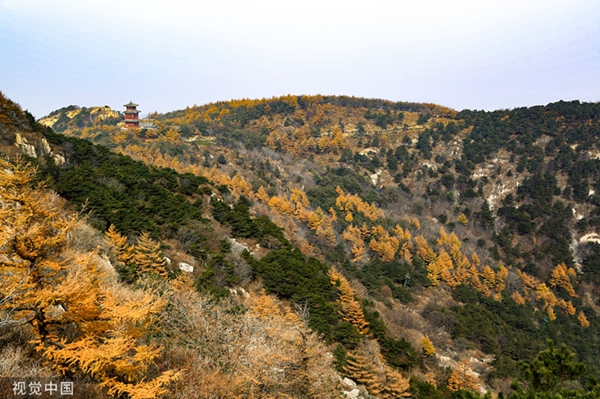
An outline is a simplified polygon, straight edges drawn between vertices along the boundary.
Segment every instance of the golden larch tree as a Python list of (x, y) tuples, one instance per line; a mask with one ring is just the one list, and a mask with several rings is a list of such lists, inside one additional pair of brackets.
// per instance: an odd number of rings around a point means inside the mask
[(524, 305), (525, 304), (525, 300), (520, 293), (516, 291), (511, 296), (511, 297), (516, 303), (520, 305)]
[(465, 358), (458, 363), (456, 367), (453, 371), (448, 381), (448, 387), (451, 391), (455, 392), (459, 390), (468, 390), (477, 391), (479, 388), (479, 382), (477, 378), (471, 369), (469, 362)]
[(117, 261), (125, 264), (129, 263), (132, 259), (134, 255), (133, 246), (127, 244), (127, 237), (121, 234), (116, 230), (115, 226), (111, 224), (109, 228), (105, 234), (105, 241), (106, 243), (112, 251), (111, 251)]
[(409, 391), (410, 387), (409, 380), (402, 375), (399, 371), (391, 369), (390, 367), (385, 366), (385, 370), (382, 378), (382, 382), (379, 396), (383, 399), (395, 399), (407, 397), (411, 395)]
[(571, 268), (567, 268), (566, 264), (563, 262), (555, 267), (552, 271), (550, 281), (549, 279), (549, 284), (554, 287), (558, 286), (566, 290), (571, 297), (577, 297), (575, 290), (571, 281), (571, 277), (576, 275), (575, 271)]
[(430, 263), (427, 267), (428, 272), (427, 276), (431, 282), (433, 286), (439, 285), (441, 277), (448, 284), (451, 286), (455, 286), (454, 282), (453, 277), (450, 271), (453, 267), (452, 260), (446, 251), (442, 249), (438, 257)]
[(435, 260), (436, 256), (435, 252), (430, 248), (426, 240), (423, 236), (424, 235), (420, 235), (414, 238), (415, 243), (417, 255), (419, 256), (428, 264)]
[(348, 357), (347, 364), (344, 370), (348, 376), (357, 382), (366, 386), (370, 394), (377, 395), (381, 390), (381, 382), (379, 377), (372, 365), (374, 364), (367, 357), (358, 353), (350, 353)]
[(587, 318), (583, 312), (584, 311), (580, 311), (579, 316), (578, 314), (578, 319), (580, 323), (583, 328), (586, 328), (590, 326), (590, 323)]
[(144, 274), (153, 274), (163, 277), (167, 277), (168, 274), (166, 266), (167, 263), (160, 249), (160, 244), (151, 238), (148, 233), (143, 232), (134, 248), (134, 252), (133, 261), (136, 265), (136, 275), (140, 276)]
[(268, 203), (270, 198), (263, 186), (260, 186), (256, 193), (256, 197), (261, 201), (267, 203)]
[(436, 353), (436, 349), (434, 345), (427, 335), (426, 335), (421, 339), (421, 343), (423, 350), (424, 354), (427, 356), (432, 356)]
[(342, 318), (355, 326), (361, 334), (365, 335), (369, 333), (369, 325), (365, 318), (364, 313), (360, 304), (355, 297), (355, 293), (347, 279), (335, 268), (331, 268), (330, 273), (330, 277), (332, 284), (336, 285), (340, 292), (339, 300)]
[(131, 399), (155, 398), (167, 392), (166, 385), (179, 375), (174, 371), (166, 371), (153, 380), (146, 380), (148, 368), (160, 354), (160, 348), (144, 342), (140, 339), (148, 325), (165, 304), (150, 292), (130, 290), (118, 285), (116, 271), (104, 263), (96, 253), (81, 254), (71, 247), (70, 238), (80, 219), (64, 210), (57, 195), (44, 189), (43, 185), (31, 187), (35, 171), (23, 164), (13, 165), (0, 158), (0, 256), (2, 260), (0, 271), (0, 320), (4, 323), (20, 325), (29, 324), (35, 338), (31, 341), (57, 371), (75, 374), (82, 372), (92, 377), (112, 395), (128, 395)]

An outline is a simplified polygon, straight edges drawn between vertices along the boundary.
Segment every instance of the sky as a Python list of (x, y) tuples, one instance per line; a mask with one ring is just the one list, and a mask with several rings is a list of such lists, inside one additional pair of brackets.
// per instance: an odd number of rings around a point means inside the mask
[(39, 118), (56, 109), (73, 104), (85, 107), (107, 105), (120, 111), (129, 100), (140, 104), (142, 115), (155, 111), (162, 113), (190, 106), (242, 98), (267, 98), (289, 94), (345, 95), (398, 101), (431, 102), (457, 109), (496, 109), (545, 104), (561, 100), (600, 101), (600, 0), (411, 0), (329, 1), (207, 0), (100, 0), (0, 0), (0, 91)]

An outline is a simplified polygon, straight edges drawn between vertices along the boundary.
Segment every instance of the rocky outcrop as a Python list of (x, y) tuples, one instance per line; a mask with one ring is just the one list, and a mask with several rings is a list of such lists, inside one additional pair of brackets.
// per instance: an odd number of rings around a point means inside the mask
[(62, 155), (54, 153), (51, 148), (46, 138), (42, 137), (36, 139), (32, 144), (27, 138), (23, 136), (18, 132), (16, 132), (15, 137), (15, 145), (25, 154), (31, 157), (37, 158), (41, 156), (48, 155), (52, 157), (57, 165), (61, 165), (65, 164), (66, 160)]

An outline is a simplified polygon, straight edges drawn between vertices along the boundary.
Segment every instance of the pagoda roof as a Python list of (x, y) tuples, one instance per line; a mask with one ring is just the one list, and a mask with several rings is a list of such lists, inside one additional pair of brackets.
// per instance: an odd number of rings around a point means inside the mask
[(124, 105), (126, 107), (136, 107), (140, 105), (138, 104), (136, 104), (130, 101), (129, 103)]
[(127, 114), (137, 114), (141, 112), (142, 111), (136, 110), (127, 110), (122, 113)]

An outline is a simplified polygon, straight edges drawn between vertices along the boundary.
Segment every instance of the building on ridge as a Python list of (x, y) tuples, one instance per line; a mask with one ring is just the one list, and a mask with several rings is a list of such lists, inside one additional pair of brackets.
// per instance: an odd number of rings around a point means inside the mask
[(140, 104), (136, 104), (130, 101), (129, 103), (124, 105), (126, 107), (126, 111), (124, 112), (125, 116), (125, 128), (139, 128), (139, 123), (140, 123), (138, 114), (141, 112), (135, 108)]

